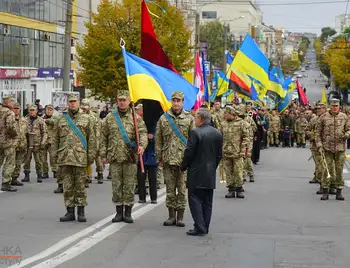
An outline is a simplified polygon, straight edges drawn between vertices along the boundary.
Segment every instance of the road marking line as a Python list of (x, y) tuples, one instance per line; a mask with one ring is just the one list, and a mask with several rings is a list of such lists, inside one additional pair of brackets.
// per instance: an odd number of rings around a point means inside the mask
[[(44, 251), (26, 259), (22, 260), (20, 264), (18, 264), (8, 267), (11, 268), (15, 268), (15, 267), (19, 268), (24, 267), (34, 262), (36, 262), (44, 258), (46, 258), (60, 250), (66, 247), (92, 232), (97, 230), (101, 227), (110, 222), (115, 215), (115, 213), (103, 219), (89, 227), (86, 228), (58, 242), (49, 248)], [(158, 191), (158, 195), (162, 194), (166, 191), (165, 187)], [(134, 209), (142, 205), (138, 203), (134, 205)]]
[[(78, 243), (64, 252), (35, 266), (32, 266), (32, 268), (53, 268), (74, 258), (78, 256), (92, 247), (109, 236), (115, 233), (128, 224), (126, 223), (115, 223), (117, 224), (112, 224), (95, 233), (88, 237), (83, 239)], [(163, 195), (162, 197), (158, 199), (158, 203), (154, 205), (150, 204), (146, 205), (146, 206), (139, 209), (133, 213), (133, 218), (136, 219), (157, 207), (161, 204), (165, 202), (166, 196), (167, 195)]]

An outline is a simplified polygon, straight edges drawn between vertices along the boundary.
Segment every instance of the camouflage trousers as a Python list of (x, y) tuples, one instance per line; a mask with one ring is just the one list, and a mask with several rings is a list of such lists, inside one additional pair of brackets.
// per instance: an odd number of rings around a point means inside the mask
[(59, 165), (58, 167), (58, 171), (56, 175), (56, 178), (57, 184), (63, 185), (63, 178), (61, 174), (63, 172), (61, 171), (62, 169)]
[(43, 169), (43, 173), (48, 173), (49, 171), (48, 158), (48, 154), (49, 154), (51, 170), (53, 172), (57, 172), (57, 165), (53, 157), (53, 146), (51, 145), (47, 146), (44, 150), (41, 150), (42, 160)]
[(27, 151), (25, 150), (19, 150), (21, 151), (16, 151), (15, 162), (15, 168), (13, 172), (12, 177), (17, 179), (20, 175), (21, 167), (25, 160), (27, 153)]
[(324, 162), (322, 158), (322, 156), (320, 152), (316, 150), (312, 150), (312, 156), (315, 163), (315, 180), (320, 183), (325, 173)]
[(159, 166), (157, 168), (157, 184), (161, 184), (165, 183), (164, 178), (163, 171), (163, 167)]
[(241, 187), (243, 184), (244, 160), (245, 162), (244, 158), (223, 158), (224, 171), (227, 184), (227, 188), (232, 189), (236, 188), (237, 187)]
[(296, 140), (297, 144), (300, 144), (301, 145), (306, 143), (305, 136), (306, 136), (305, 132), (300, 132), (302, 133), (296, 133)]
[(41, 149), (40, 151), (39, 147), (35, 147), (32, 149), (28, 149), (27, 157), (26, 157), (24, 165), (24, 171), (29, 172), (31, 171), (30, 164), (31, 166), (32, 155), (34, 155), (35, 165), (36, 170), (37, 174), (42, 174), (43, 170), (42, 159)]
[[(331, 177), (332, 178), (327, 178), (327, 173), (326, 171), (324, 175), (321, 182), (321, 186), (324, 188), (330, 188), (331, 184), (335, 189), (340, 189), (344, 187), (343, 172), (344, 165), (345, 161), (345, 152), (337, 152), (333, 153), (329, 151), (325, 151), (325, 157), (327, 164)], [(332, 175), (333, 167), (333, 165), (335, 169), (335, 173), (336, 174)]]
[(135, 181), (137, 181), (137, 165), (134, 163), (118, 163), (114, 162), (110, 164), (110, 174), (112, 178), (112, 191), (113, 193), (112, 198), (112, 202), (117, 206), (125, 205), (126, 206), (133, 206), (134, 202)]
[(279, 132), (275, 132), (269, 131), (268, 136), (269, 144), (271, 145), (275, 144), (279, 144), (279, 137), (280, 133)]
[(10, 147), (8, 148), (0, 148), (0, 168), (3, 164), (2, 179), (2, 183), (5, 184), (10, 183), (12, 179), (12, 175), (15, 168), (15, 149), (14, 147)]
[(104, 171), (105, 166), (104, 165), (102, 161), (102, 159), (99, 153), (98, 153), (95, 160), (96, 166), (96, 172), (99, 173), (103, 173)]
[(248, 176), (250, 177), (254, 176), (253, 164), (252, 163), (251, 157), (247, 157), (247, 159), (246, 157), (244, 161), (245, 171), (246, 171)]
[(87, 195), (84, 182), (86, 174), (86, 167), (80, 167), (64, 165), (65, 166), (60, 166), (60, 175), (63, 181), (64, 199), (65, 207), (85, 206), (87, 205)]
[(166, 186), (166, 208), (172, 208), (176, 210), (184, 210), (186, 207), (186, 174), (180, 170), (180, 166), (177, 166), (165, 164), (163, 168), (164, 177)]

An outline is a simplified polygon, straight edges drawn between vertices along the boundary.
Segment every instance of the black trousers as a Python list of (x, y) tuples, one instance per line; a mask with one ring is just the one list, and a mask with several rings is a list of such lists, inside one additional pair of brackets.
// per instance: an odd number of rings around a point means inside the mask
[(146, 178), (148, 178), (149, 184), (149, 188), (151, 201), (156, 201), (157, 199), (157, 167), (155, 166), (148, 166), (144, 165), (145, 172), (143, 173), (142, 174), (140, 166), (138, 166), (138, 171), (137, 175), (138, 181), (138, 186), (139, 200), (146, 200)]
[(213, 194), (214, 190), (212, 189), (199, 189), (196, 188), (192, 189), (188, 189), (188, 200), (191, 213), (192, 217), (194, 221), (194, 228), (200, 233), (204, 233), (204, 234), (209, 232), (209, 227), (211, 219), (212, 211)]

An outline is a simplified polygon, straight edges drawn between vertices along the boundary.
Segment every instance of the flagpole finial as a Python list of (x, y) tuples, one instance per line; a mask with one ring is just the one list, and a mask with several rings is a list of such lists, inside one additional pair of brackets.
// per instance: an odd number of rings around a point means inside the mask
[(120, 41), (120, 46), (121, 48), (125, 48), (125, 44), (126, 44), (124, 40), (121, 38)]

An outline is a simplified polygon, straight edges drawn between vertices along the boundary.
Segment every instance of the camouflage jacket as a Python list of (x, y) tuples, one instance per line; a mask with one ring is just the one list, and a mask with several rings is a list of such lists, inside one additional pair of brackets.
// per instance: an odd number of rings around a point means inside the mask
[(257, 130), (257, 126), (253, 118), (249, 116), (245, 116), (244, 118), (244, 122), (245, 121), (248, 123), (249, 127), (249, 135), (251, 139), (252, 142), (253, 140), (254, 135)]
[(19, 151), (23, 151), (27, 150), (27, 145), (28, 147), (27, 140), (28, 126), (26, 118), (22, 117), (23, 116), (18, 116), (17, 118), (16, 116), (16, 121), (19, 132), (18, 133), (16, 141), (16, 150)]
[(32, 143), (34, 147), (40, 147), (42, 148), (47, 145), (48, 134), (47, 131), (46, 125), (43, 118), (42, 118), (38, 116), (33, 120), (28, 116), (27, 115), (26, 119), (28, 127), (28, 133), (27, 131), (28, 138), (28, 146), (30, 142), (31, 143), (29, 140), (33, 139)]
[(344, 113), (332, 114), (331, 112), (327, 112), (318, 118), (319, 120), (316, 126), (315, 139), (317, 148), (323, 147), (325, 150), (333, 152), (341, 152), (345, 151), (345, 143), (346, 139), (350, 138), (350, 122), (348, 117)]
[(96, 140), (96, 147), (97, 151), (99, 151), (100, 145), (101, 134), (102, 122), (98, 115), (93, 112), (88, 112), (87, 114), (89, 115), (94, 125), (94, 128)]
[[(251, 124), (252, 123), (247, 121), (249, 120), (250, 121), (249, 119), (246, 120), (246, 117), (242, 120), (243, 122), (246, 126), (244, 127), (246, 127), (248, 132), (249, 142), (247, 148), (247, 152), (251, 153), (252, 152), (254, 136), (255, 130), (254, 133), (252, 128), (253, 128)], [(255, 124), (255, 129), (257, 128), (255, 123), (253, 119), (252, 118), (248, 117), (252, 120), (253, 120), (254, 126)]]
[(299, 117), (295, 122), (295, 132), (298, 133), (304, 133), (306, 131), (308, 124), (308, 122), (306, 118)]
[(310, 140), (310, 150), (312, 150), (317, 149), (315, 137), (315, 133), (317, 124), (319, 119), (320, 118), (316, 116), (312, 118), (309, 123), (306, 130), (306, 133)]
[(47, 144), (50, 145), (52, 144), (54, 136), (56, 135), (57, 127), (57, 122), (58, 118), (56, 116), (52, 116), (49, 118), (45, 115), (43, 118), (45, 122), (47, 130), (48, 135), (47, 140)]
[[(117, 123), (116, 117), (114, 111), (109, 113), (102, 123), (101, 136), (100, 150), (100, 154), (103, 159), (107, 159), (110, 163), (114, 162), (119, 163), (136, 163), (137, 159), (136, 148), (131, 148), (127, 145), (122, 136), (121, 132)], [(131, 108), (129, 108), (126, 113), (119, 113), (122, 122), (126, 133), (129, 138), (130, 142), (136, 142), (136, 137), (135, 126)], [(141, 117), (136, 114), (136, 116), (140, 141), (140, 147), (146, 149), (148, 142), (147, 134), (147, 130), (144, 122)]]
[(231, 121), (226, 121), (228, 120), (223, 121), (221, 129), (223, 136), (223, 157), (230, 158), (241, 158), (240, 154), (246, 154), (249, 149), (250, 140), (249, 135), (249, 131), (248, 126), (246, 122), (240, 118), (237, 117)]
[[(96, 141), (94, 128), (94, 124), (91, 119), (87, 114), (83, 114), (80, 109), (74, 114), (67, 110), (58, 118), (57, 125), (57, 131), (55, 136), (53, 145), (54, 147), (54, 156), (59, 166), (70, 165), (70, 166), (85, 167), (93, 163), (96, 155)], [(64, 116), (67, 112), (70, 117), (80, 131), (84, 137), (87, 143), (87, 149), (85, 149), (81, 140), (71, 127)]]
[(215, 128), (220, 129), (221, 127), (221, 125), (224, 120), (224, 111), (221, 109), (217, 111), (218, 110), (213, 109), (212, 114), (212, 120), (214, 124), (214, 126)]
[[(185, 146), (178, 137), (173, 130), (170, 124), (166, 118), (163, 114), (160, 118), (157, 124), (156, 133), (156, 152), (157, 162), (162, 162), (169, 165), (180, 166), (184, 155)], [(193, 116), (189, 113), (183, 110), (179, 115), (175, 116), (170, 108), (166, 113), (169, 114), (187, 141), (191, 131), (194, 127), (194, 123)]]
[(18, 125), (16, 124), (15, 115), (13, 111), (9, 108), (5, 106), (3, 106), (0, 110), (0, 148), (8, 148), (16, 146), (16, 139), (19, 131), (18, 129)]
[(277, 115), (271, 115), (270, 117), (269, 128), (270, 132), (271, 132), (275, 133), (280, 131), (281, 127), (281, 120), (279, 116)]

